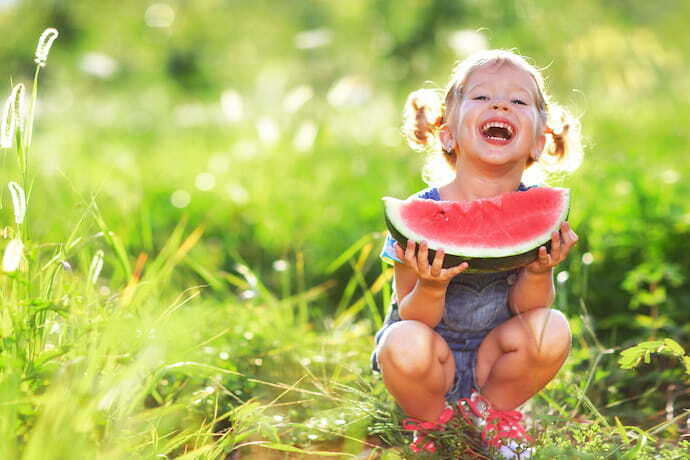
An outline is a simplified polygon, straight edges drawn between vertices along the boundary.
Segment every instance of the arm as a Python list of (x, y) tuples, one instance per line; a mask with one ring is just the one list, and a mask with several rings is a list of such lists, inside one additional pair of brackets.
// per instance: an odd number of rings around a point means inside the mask
[(433, 328), (440, 322), (443, 316), (445, 304), (445, 295), (448, 284), (453, 277), (467, 269), (468, 264), (464, 263), (449, 269), (441, 269), (444, 255), (443, 250), (438, 250), (432, 264), (428, 264), (428, 247), (424, 241), (419, 245), (419, 249), (415, 255), (415, 242), (409, 241), (404, 252), (396, 243), (396, 256), (405, 263), (395, 263), (395, 283), (400, 317), (404, 320), (417, 320)]
[(551, 305), (555, 297), (555, 289), (553, 283), (553, 268), (565, 259), (569, 251), (578, 241), (578, 237), (565, 221), (561, 226), (560, 232), (553, 232), (551, 243), (551, 253), (547, 253), (545, 246), (539, 247), (539, 254), (537, 260), (523, 268), (520, 272), (517, 281), (509, 293), (509, 306), (514, 313), (522, 313), (537, 308), (546, 308)]

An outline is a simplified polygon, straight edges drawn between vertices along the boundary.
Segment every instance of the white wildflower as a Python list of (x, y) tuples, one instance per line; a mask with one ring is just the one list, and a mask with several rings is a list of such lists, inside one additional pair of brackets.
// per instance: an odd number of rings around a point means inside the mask
[(35, 63), (42, 67), (46, 66), (46, 63), (50, 49), (54, 40), (58, 37), (58, 31), (54, 28), (47, 28), (41, 35), (39, 39), (35, 54)]
[(88, 275), (88, 279), (92, 284), (96, 284), (97, 281), (103, 267), (103, 260), (104, 254), (102, 250), (98, 250), (93, 257), (90, 266)]
[(2, 265), (2, 270), (5, 272), (13, 272), (17, 270), (22, 259), (24, 246), (21, 240), (17, 238), (10, 241), (7, 245), (3, 256)]
[(15, 220), (15, 224), (22, 224), (26, 213), (26, 199), (24, 189), (17, 183), (12, 181), (8, 183), (8, 187), (10, 191), (14, 212)]

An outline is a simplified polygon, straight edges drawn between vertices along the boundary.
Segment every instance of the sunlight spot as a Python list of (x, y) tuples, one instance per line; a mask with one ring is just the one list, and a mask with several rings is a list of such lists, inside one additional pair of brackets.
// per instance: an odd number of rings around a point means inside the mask
[(337, 419), (334, 421), (335, 425), (342, 425), (346, 424), (346, 421), (342, 419)]
[(252, 332), (248, 331), (244, 333), (243, 336), (246, 340), (250, 340), (253, 339), (254, 335)]
[(249, 289), (250, 290), (245, 290), (240, 293), (240, 298), (244, 300), (249, 300), (256, 297), (256, 291)]
[(313, 97), (314, 93), (313, 89), (310, 86), (302, 85), (295, 88), (288, 93), (283, 100), (283, 109), (289, 113), (293, 113), (297, 111), (307, 102)]
[(306, 437), (308, 437), (308, 439), (312, 440), (316, 440), (318, 437), (314, 434), (310, 434)]
[(308, 358), (302, 358), (300, 361), (300, 363), (304, 366), (309, 366), (311, 364), (311, 360)]
[(171, 26), (175, 18), (175, 13), (173, 9), (170, 5), (163, 3), (155, 3), (148, 7), (145, 13), (145, 23), (152, 28), (166, 28)]
[(226, 187), (226, 191), (230, 199), (237, 204), (241, 205), (247, 203), (249, 199), (249, 195), (247, 191), (241, 185), (237, 184), (230, 184)]
[(364, 104), (369, 100), (372, 94), (372, 90), (368, 83), (361, 78), (356, 76), (351, 75), (342, 78), (332, 85), (327, 95), (328, 103), (334, 106), (344, 106), (348, 105), (352, 106)]
[(204, 348), (203, 346), (203, 352), (206, 354), (211, 354), (215, 353), (215, 349), (214, 348), (209, 346), (205, 346)]
[(215, 154), (210, 157), (208, 161), (208, 169), (214, 171), (218, 174), (224, 173), (229, 169), (230, 163), (230, 157), (225, 154)]
[(565, 283), (569, 278), (569, 273), (566, 271), (562, 271), (558, 273), (557, 278), (557, 282), (561, 284)]
[(588, 265), (592, 264), (594, 260), (592, 253), (588, 252), (587, 252), (583, 254), (582, 259), (583, 264)]
[(259, 139), (265, 144), (270, 145), (275, 144), (278, 140), (280, 136), (280, 132), (278, 127), (275, 121), (271, 118), (267, 116), (264, 116), (259, 118), (256, 124), (256, 129), (258, 133)]
[(221, 94), (221, 109), (225, 120), (229, 122), (238, 122), (244, 118), (244, 106), (242, 97), (236, 90), (228, 89)]
[(195, 184), (198, 189), (202, 191), (207, 191), (212, 190), (215, 186), (215, 176), (209, 172), (205, 172), (197, 175), (195, 180)]
[(450, 34), (447, 40), (447, 43), (456, 54), (460, 56), (468, 56), (475, 52), (488, 49), (489, 44), (485, 35), (478, 31), (472, 30), (459, 30)]
[(632, 186), (630, 182), (626, 180), (620, 180), (622, 181), (618, 181), (615, 185), (615, 192), (619, 195), (626, 195), (630, 193), (632, 189)]
[(178, 208), (185, 208), (190, 204), (191, 200), (191, 196), (187, 191), (183, 190), (177, 190), (171, 194), (171, 201), (172, 205)]
[(316, 355), (314, 358), (314, 362), (321, 363), (325, 362), (326, 360), (326, 358), (324, 356), (320, 355)]
[(274, 270), (279, 272), (283, 272), (287, 270), (289, 266), (289, 264), (286, 260), (280, 259), (273, 262), (273, 268)]
[(278, 423), (280, 423), (284, 421), (284, 417), (280, 415), (275, 415), (273, 418), (274, 421)]
[(310, 150), (313, 146), (318, 130), (317, 126), (313, 122), (309, 121), (301, 122), (293, 141), (293, 145), (297, 151), (304, 152)]
[(198, 126), (206, 123), (207, 119), (206, 109), (202, 104), (196, 103), (179, 104), (173, 111), (173, 116), (177, 124), (185, 127)]
[(263, 360), (260, 358), (258, 358), (254, 360), (254, 364), (257, 366), (261, 366), (263, 364)]
[(223, 351), (219, 353), (219, 358), (222, 360), (228, 360), (230, 356), (228, 352), (224, 351)]
[(308, 30), (299, 32), (295, 37), (294, 42), (297, 49), (312, 49), (322, 47), (328, 45), (332, 40), (332, 32), (326, 28), (317, 28), (319, 29)]
[(258, 148), (256, 144), (248, 141), (239, 141), (233, 148), (233, 153), (240, 159), (250, 159), (257, 155), (258, 151)]
[(668, 184), (672, 184), (677, 182), (680, 178), (680, 174), (675, 170), (672, 169), (668, 169), (663, 172), (662, 171), (661, 177), (662, 181)]
[(99, 52), (86, 52), (81, 58), (79, 64), (79, 68), (86, 73), (102, 79), (106, 79), (110, 77), (118, 70), (119, 66), (118, 62), (110, 56)]

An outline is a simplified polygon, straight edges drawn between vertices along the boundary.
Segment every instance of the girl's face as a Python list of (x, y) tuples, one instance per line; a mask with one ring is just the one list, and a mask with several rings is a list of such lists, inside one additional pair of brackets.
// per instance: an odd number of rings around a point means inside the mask
[(474, 70), (466, 81), (463, 98), (454, 113), (449, 114), (449, 126), (444, 127), (441, 132), (443, 144), (452, 144), (466, 161), (478, 160), (485, 163), (499, 166), (527, 161), (530, 155), (538, 157), (544, 146), (545, 139), (543, 123), (539, 119), (536, 96), (538, 90), (535, 82), (529, 73), (509, 63), (500, 64), (488, 64)]

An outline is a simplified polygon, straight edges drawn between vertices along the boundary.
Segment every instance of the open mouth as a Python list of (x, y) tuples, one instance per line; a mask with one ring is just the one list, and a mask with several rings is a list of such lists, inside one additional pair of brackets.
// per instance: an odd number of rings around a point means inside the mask
[(514, 136), (515, 130), (511, 124), (501, 121), (493, 120), (489, 120), (480, 127), (480, 131), (482, 135), (488, 142), (501, 145), (504, 145), (510, 142)]

